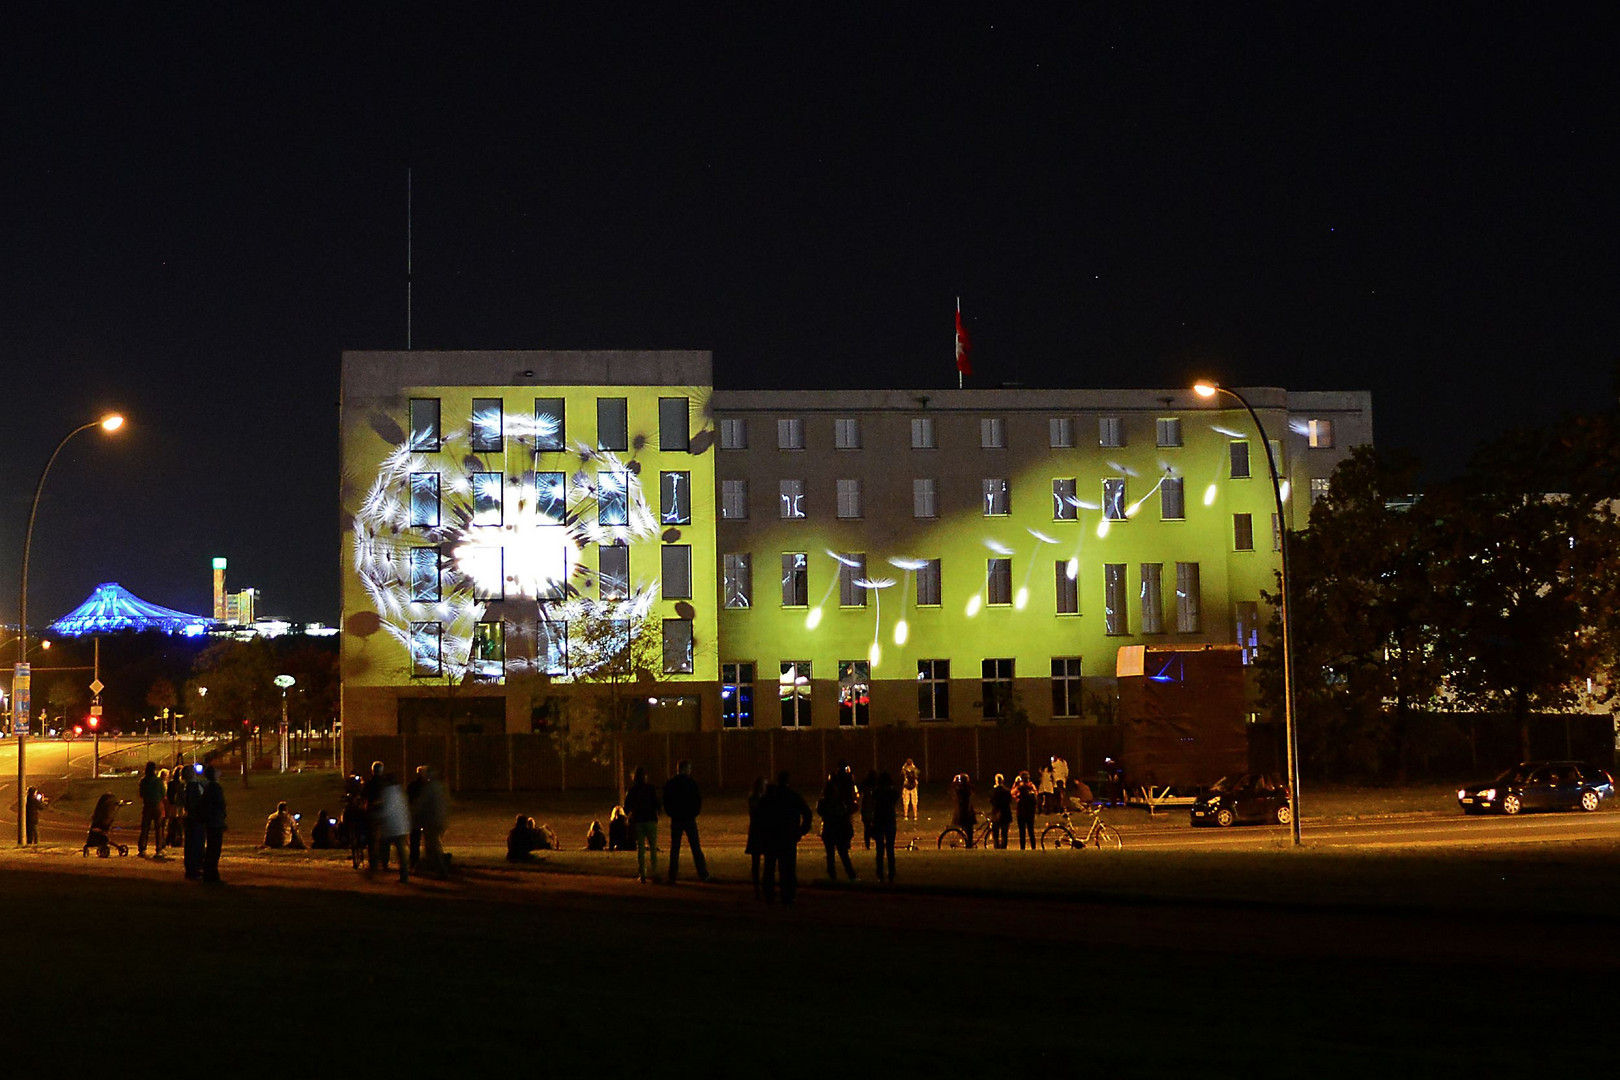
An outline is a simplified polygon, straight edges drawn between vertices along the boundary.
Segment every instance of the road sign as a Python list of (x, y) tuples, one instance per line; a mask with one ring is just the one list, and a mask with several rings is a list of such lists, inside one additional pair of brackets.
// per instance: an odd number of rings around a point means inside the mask
[(100, 704), (90, 706), (89, 714), (94, 717), (99, 717), (103, 715), (103, 708)]
[(89, 685), (92, 694), (99, 695), (105, 689), (105, 685), (97, 678), (92, 681)]

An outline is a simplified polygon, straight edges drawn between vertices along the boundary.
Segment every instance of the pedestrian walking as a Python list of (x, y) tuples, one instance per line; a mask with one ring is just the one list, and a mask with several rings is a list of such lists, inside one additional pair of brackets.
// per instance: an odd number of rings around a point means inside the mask
[(205, 767), (203, 784), (198, 801), (198, 811), (204, 836), (204, 847), (202, 867), (202, 880), (207, 884), (220, 884), (219, 863), (222, 851), (223, 838), (228, 826), (226, 801), (223, 787), (218, 781), (216, 769), (212, 765)]
[(907, 758), (901, 769), (901, 791), (903, 811), (905, 820), (915, 821), (918, 817), (918, 797), (920, 786), (918, 769), (912, 758)]
[(761, 898), (761, 865), (765, 850), (765, 822), (761, 807), (767, 791), (767, 785), (762, 777), (756, 777), (747, 799), (749, 821), (744, 852), (750, 856), (750, 873), (755, 899)]
[[(416, 791), (409, 801), (413, 843), (420, 840), (427, 869), (441, 880), (448, 876), (449, 858), (443, 850), (442, 837), (448, 825), (449, 811), (443, 785), (436, 780), (430, 767), (423, 765), (416, 770)], [(410, 864), (415, 868), (418, 864), (414, 861)]]
[(647, 780), (645, 768), (637, 767), (624, 801), (624, 809), (630, 823), (638, 858), (638, 880), (644, 884), (657, 878), (657, 823), (660, 807), (657, 791)]
[[(876, 841), (876, 869), (878, 881), (893, 883), (895, 871), (895, 843), (897, 831), (896, 809), (900, 801), (900, 793), (894, 789), (890, 775), (885, 771), (877, 776), (873, 788), (863, 801), (863, 807), (870, 805), (873, 834)], [(885, 862), (887, 866), (887, 876), (885, 879)]]
[(155, 843), (155, 854), (161, 855), (164, 845), (163, 820), (163, 806), (166, 790), (164, 778), (159, 776), (155, 761), (147, 761), (144, 774), (137, 788), (142, 806), (138, 847), (138, 857), (145, 858), (149, 836)]
[(1010, 828), (1013, 816), (1013, 800), (1011, 791), (1007, 786), (1004, 774), (997, 773), (989, 798), (991, 813), (992, 843), (995, 849), (1002, 850), (1007, 849)]
[(370, 866), (372, 871), (389, 869), (390, 847), (399, 864), (399, 881), (403, 883), (409, 880), (407, 840), (411, 825), (409, 807), (403, 790), (394, 775), (385, 771), (382, 761), (373, 762), (371, 778), (366, 782), (368, 821), (370, 836)]
[(807, 802), (791, 787), (789, 771), (778, 772), (776, 784), (767, 789), (761, 800), (762, 838), (764, 849), (763, 897), (767, 904), (774, 903), (779, 885), (783, 905), (793, 905), (797, 887), (796, 860), (799, 841), (810, 831), (812, 824), (811, 812)]
[(1022, 770), (1013, 786), (1012, 792), (1019, 832), (1021, 850), (1026, 849), (1026, 836), (1029, 848), (1035, 848), (1034, 824), (1038, 803), (1038, 791), (1027, 770)]
[(699, 840), (696, 819), (701, 811), (702, 800), (699, 786), (691, 776), (691, 761), (682, 759), (677, 765), (676, 774), (667, 780), (663, 792), (663, 808), (670, 821), (671, 849), (669, 857), (668, 881), (673, 885), (677, 880), (679, 859), (683, 836), (691, 849), (693, 863), (700, 881), (708, 882), (710, 878)]
[(846, 799), (837, 773), (827, 779), (822, 796), (817, 805), (816, 812), (822, 819), (822, 836), (829, 880), (837, 881), (835, 857), (842, 861), (848, 879), (853, 881), (858, 879), (850, 858), (850, 845), (853, 839), (852, 809)]

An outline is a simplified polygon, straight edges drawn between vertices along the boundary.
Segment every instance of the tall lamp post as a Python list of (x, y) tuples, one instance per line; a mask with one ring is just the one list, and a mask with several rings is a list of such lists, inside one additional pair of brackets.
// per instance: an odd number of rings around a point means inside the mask
[(109, 434), (123, 427), (124, 417), (115, 413), (75, 428), (62, 438), (53, 451), (40, 475), (31, 505), (22, 560), (19, 599), (19, 625), (17, 662), (14, 671), (13, 712), (13, 727), (17, 748), (17, 842), (20, 847), (25, 843), (26, 787), (26, 748), (30, 702), (30, 672), (26, 662), (28, 626), (27, 608), (29, 560), (31, 549), (31, 539), (41, 493), (50, 470), (60, 452), (73, 437), (82, 432), (98, 427)]
[(1290, 584), (1289, 530), (1281, 489), (1281, 480), (1271, 442), (1257, 413), (1247, 399), (1239, 392), (1209, 381), (1200, 381), (1192, 388), (1199, 396), (1208, 399), (1224, 393), (1242, 405), (1255, 424), (1265, 449), (1277, 514), (1281, 569), (1280, 573), (1279, 614), (1283, 663), (1283, 696), (1290, 821), (1293, 845), (1301, 845), (1299, 801), (1299, 770), (1291, 637), (1288, 601)]

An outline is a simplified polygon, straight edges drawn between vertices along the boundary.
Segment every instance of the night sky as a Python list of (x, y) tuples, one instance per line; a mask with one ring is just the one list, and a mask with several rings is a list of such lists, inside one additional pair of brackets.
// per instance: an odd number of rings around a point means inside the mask
[(1372, 390), (1379, 444), (1416, 451), (1436, 478), (1458, 470), (1474, 444), (1510, 426), (1613, 405), (1620, 336), (1616, 193), (1620, 76), (1613, 20), (1572, 4), (1412, 13), (1408, 5), (1053, 5), (613, 4), (409, 7), (394, 5), (8, 3), (0, 12), (0, 348), (8, 425), (0, 453), (0, 614), (14, 621), (18, 565), (32, 486), (57, 440), (110, 405), (129, 413), (125, 435), (80, 434), (56, 462), (41, 507), (31, 568), (30, 621), (41, 626), (111, 579), (162, 605), (207, 612), (211, 556), (229, 557), (232, 587), (258, 586), (266, 613), (332, 623), (338, 618), (337, 403), (340, 351), (405, 346), (406, 166), (414, 170), (416, 348), (711, 348), (720, 388), (954, 386), (952, 311), (958, 294), (976, 346), (974, 386), (1161, 387), (1209, 374), (1230, 384)]

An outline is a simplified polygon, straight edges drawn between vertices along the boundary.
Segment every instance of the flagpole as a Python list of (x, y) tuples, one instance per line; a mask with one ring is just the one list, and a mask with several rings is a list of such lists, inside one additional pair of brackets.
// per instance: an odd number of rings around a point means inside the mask
[[(963, 390), (964, 384), (964, 376), (959, 363), (958, 365), (958, 388)], [(956, 301), (957, 323), (960, 328), (960, 298), (958, 294)], [(960, 341), (959, 331), (958, 336), (953, 344), (953, 348), (959, 347)]]

